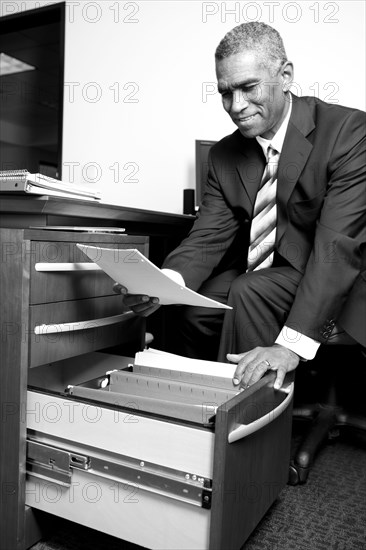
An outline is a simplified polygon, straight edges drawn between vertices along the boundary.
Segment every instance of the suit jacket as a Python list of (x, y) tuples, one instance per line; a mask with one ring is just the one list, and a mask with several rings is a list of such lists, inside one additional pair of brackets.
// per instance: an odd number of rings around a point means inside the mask
[[(341, 321), (345, 330), (366, 346), (366, 224), (365, 113), (354, 109), (325, 103), (314, 97), (293, 97), (293, 107), (278, 167), (276, 251), (303, 275), (287, 320), (285, 324), (322, 343), (326, 342), (336, 322)], [(257, 140), (244, 138), (238, 130), (213, 146), (210, 153), (208, 181), (198, 216), (187, 238), (168, 256), (163, 267), (175, 270), (181, 273), (188, 287), (196, 291), (209, 276), (237, 264), (244, 272), (254, 203), (266, 161)]]

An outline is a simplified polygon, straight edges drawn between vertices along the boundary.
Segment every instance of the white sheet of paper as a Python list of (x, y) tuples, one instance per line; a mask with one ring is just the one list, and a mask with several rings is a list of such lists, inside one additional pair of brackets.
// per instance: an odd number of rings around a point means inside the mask
[(135, 364), (137, 365), (169, 370), (174, 371), (190, 372), (195, 374), (215, 376), (232, 379), (234, 375), (237, 365), (235, 364), (193, 359), (152, 348), (149, 348), (135, 354)]
[(231, 307), (203, 296), (186, 287), (180, 285), (172, 280), (142, 254), (136, 249), (113, 249), (77, 244), (77, 245), (84, 253), (115, 281), (126, 287), (130, 294), (144, 294), (153, 297), (158, 297), (161, 305), (181, 304), (213, 308), (232, 309)]

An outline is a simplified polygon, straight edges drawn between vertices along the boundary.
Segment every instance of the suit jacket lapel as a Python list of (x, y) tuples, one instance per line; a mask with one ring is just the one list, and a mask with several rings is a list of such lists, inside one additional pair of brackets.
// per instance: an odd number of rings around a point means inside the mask
[(312, 144), (305, 138), (315, 127), (312, 115), (306, 102), (292, 95), (293, 100), (292, 111), (282, 150), (278, 169), (277, 192), (277, 214), (278, 218), (277, 233), (277, 243), (285, 230), (287, 222), (287, 203), (289, 199), (312, 150)]
[(243, 186), (251, 205), (251, 209), (253, 209), (257, 192), (259, 188), (265, 165), (265, 158), (261, 147), (255, 139), (245, 139), (238, 130), (237, 141), (237, 146), (240, 156), (236, 165), (236, 169)]

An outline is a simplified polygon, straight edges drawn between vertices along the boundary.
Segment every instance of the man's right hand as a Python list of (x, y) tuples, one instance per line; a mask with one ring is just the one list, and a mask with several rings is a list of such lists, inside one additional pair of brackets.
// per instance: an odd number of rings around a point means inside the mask
[(123, 294), (123, 304), (127, 307), (137, 315), (144, 317), (148, 316), (157, 310), (160, 306), (159, 299), (156, 297), (151, 297), (146, 295), (134, 294), (129, 294), (128, 289), (119, 283), (115, 283), (113, 286), (113, 291), (118, 294)]

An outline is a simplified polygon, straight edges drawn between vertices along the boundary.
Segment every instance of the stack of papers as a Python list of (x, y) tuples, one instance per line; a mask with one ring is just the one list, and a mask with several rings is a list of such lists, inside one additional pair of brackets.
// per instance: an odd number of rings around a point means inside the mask
[(135, 365), (160, 369), (165, 369), (171, 371), (189, 372), (194, 374), (216, 376), (218, 377), (232, 379), (236, 369), (237, 365), (235, 364), (193, 359), (178, 355), (161, 351), (151, 348), (135, 353)]
[(33, 174), (25, 170), (9, 170), (0, 172), (0, 193), (23, 193), (37, 195), (43, 195), (86, 200), (100, 200), (102, 194), (98, 191), (92, 191), (85, 187), (79, 186), (69, 183), (37, 173)]

